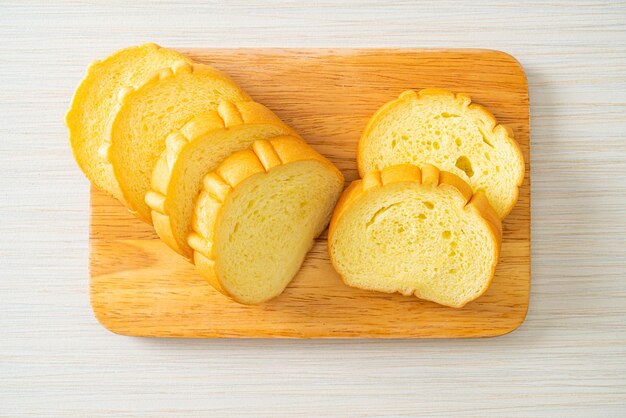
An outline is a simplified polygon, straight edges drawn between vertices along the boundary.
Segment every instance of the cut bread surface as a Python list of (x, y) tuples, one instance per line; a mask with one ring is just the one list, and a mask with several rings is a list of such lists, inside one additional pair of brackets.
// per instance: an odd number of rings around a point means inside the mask
[(149, 191), (153, 168), (165, 148), (167, 135), (171, 132), (180, 128), (195, 116), (216, 109), (220, 101), (226, 100), (234, 102), (250, 100), (246, 93), (230, 79), (210, 66), (179, 61), (170, 68), (160, 70), (142, 85), (124, 92), (120, 100), (120, 107), (111, 128), (111, 142), (108, 155), (128, 207), (146, 222), (151, 222), (151, 211), (145, 200), (145, 194)]
[(438, 89), (425, 89), (418, 92), (408, 91), (381, 107), (370, 120), (359, 142), (357, 159), (360, 173), (362, 177), (370, 171), (405, 163), (417, 165), (430, 164), (457, 175), (470, 184), (474, 191), (484, 191), (491, 204), (502, 220), (512, 210), (518, 198), (518, 189), (524, 178), (524, 162), (522, 154), (510, 130), (503, 125), (498, 125), (492, 114), (480, 105), (472, 104), (468, 96)]
[(501, 241), (501, 227), (499, 218), (482, 192), (473, 194), (470, 186), (456, 175), (438, 170), (435, 166), (425, 165), (422, 170), (412, 165), (397, 165), (378, 171), (371, 171), (362, 179), (352, 183), (342, 196), (333, 215), (329, 231), (329, 253), (332, 262), (346, 284), (355, 287), (389, 293), (398, 292), (404, 295), (412, 295), (447, 306), (459, 308), (483, 294), (489, 286), (495, 272)]
[(99, 188), (123, 201), (123, 196), (106, 155), (109, 139), (109, 129), (119, 105), (118, 96), (124, 88), (143, 83), (156, 71), (182, 60), (191, 64), (191, 60), (176, 52), (150, 43), (134, 46), (118, 51), (101, 61), (96, 61), (90, 65), (86, 75), (77, 88), (66, 116), (66, 122), (69, 132), (69, 139), (76, 161), (89, 180)]
[(187, 243), (187, 237), (192, 231), (191, 226), (194, 204), (202, 186), (202, 179), (210, 172), (216, 169), (220, 162), (233, 153), (247, 148), (255, 141), (285, 135), (296, 135), (294, 131), (286, 125), (272, 112), (264, 106), (255, 102), (221, 102), (216, 110), (195, 117), (179, 130), (170, 134), (166, 141), (166, 147), (154, 168), (152, 176), (152, 190), (146, 194), (146, 201), (152, 210), (152, 221), (158, 236), (172, 248), (189, 259), (193, 258), (193, 251)]
[(215, 288), (241, 303), (256, 304), (266, 301), (280, 294), (298, 271), (315, 238), (325, 229), (343, 187), (343, 177), (336, 167), (297, 137), (284, 136), (266, 140), (255, 141), (251, 148), (233, 154), (221, 163), (218, 169), (205, 177), (202, 190), (196, 203), (193, 221), (194, 232), (189, 237), (189, 244), (194, 250), (194, 262), (199, 270)]

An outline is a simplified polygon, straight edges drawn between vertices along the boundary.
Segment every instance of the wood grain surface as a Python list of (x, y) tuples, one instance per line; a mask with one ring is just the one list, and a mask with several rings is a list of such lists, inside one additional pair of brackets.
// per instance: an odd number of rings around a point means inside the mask
[[(626, 85), (626, 3), (622, 1), (563, 0), (541, 1), (485, 0), (472, 1), (328, 0), (132, 1), (0, 1), (0, 289), (0, 417), (153, 417), (271, 417), (275, 418), (342, 417), (622, 417), (626, 408)], [(94, 317), (89, 298), (89, 183), (73, 161), (63, 121), (71, 96), (89, 63), (120, 48), (149, 41), (168, 47), (209, 47), (492, 48), (515, 55), (526, 71), (530, 100), (532, 187), (532, 288), (526, 321), (514, 332), (495, 338), (457, 339), (176, 339), (121, 337), (102, 328)]]
[(96, 316), (105, 327), (117, 333), (136, 336), (199, 337), (356, 337), (393, 338), (416, 337), (484, 337), (501, 335), (517, 328), (525, 319), (529, 298), (530, 276), (530, 213), (529, 118), (527, 84), (523, 69), (513, 57), (502, 52), (482, 50), (320, 49), (192, 49), (180, 51), (200, 62), (210, 64), (227, 73), (255, 99), (270, 108), (341, 169), (348, 181), (357, 179), (355, 153), (358, 139), (369, 118), (380, 106), (405, 90), (438, 87), (466, 93), (493, 112), (499, 122), (511, 126), (525, 157), (526, 175), (517, 206), (503, 224), (503, 240), (500, 260), (493, 283), (484, 296), (460, 309), (449, 308), (415, 298), (364, 291), (345, 286), (333, 268), (328, 258), (325, 234), (317, 241), (300, 271), (282, 295), (259, 306), (239, 305), (211, 288), (192, 266), (160, 242), (148, 225), (136, 219), (121, 205), (94, 189), (91, 202), (91, 300)]

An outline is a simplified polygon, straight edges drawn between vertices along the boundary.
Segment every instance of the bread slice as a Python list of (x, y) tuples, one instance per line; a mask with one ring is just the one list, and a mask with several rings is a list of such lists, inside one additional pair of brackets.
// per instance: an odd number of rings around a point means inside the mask
[(193, 251), (186, 242), (191, 229), (191, 223), (194, 202), (202, 186), (202, 179), (210, 172), (216, 169), (219, 163), (234, 152), (248, 148), (254, 141), (284, 135), (298, 135), (265, 106), (255, 102), (221, 102), (217, 109), (194, 118), (178, 131), (174, 132), (167, 137), (165, 149), (154, 168), (152, 176), (152, 190), (146, 194), (146, 201), (152, 210), (152, 221), (158, 236), (172, 248), (189, 259), (193, 258)]
[(482, 192), (473, 193), (469, 185), (457, 176), (428, 165), (420, 169), (412, 165), (405, 164), (385, 168), (381, 171), (370, 171), (363, 179), (353, 182), (342, 196), (334, 212), (328, 235), (330, 258), (335, 268), (349, 286), (389, 293), (398, 292), (404, 295), (412, 295), (444, 305), (459, 308), (484, 293), (492, 280), (497, 262), (501, 240), (501, 227), (499, 218)]
[(222, 162), (218, 168), (204, 178), (202, 190), (196, 203), (193, 221), (194, 232), (189, 237), (189, 244), (194, 250), (194, 262), (199, 270), (217, 290), (244, 304), (257, 304), (268, 300), (280, 294), (298, 271), (315, 238), (325, 229), (344, 184), (343, 177), (336, 167), (297, 137), (283, 136), (267, 140), (258, 140), (247, 150), (236, 152)]
[(518, 188), (522, 183), (524, 175), (524, 159), (511, 131), (503, 125), (498, 125), (493, 115), (482, 106), (472, 103), (468, 96), (438, 89), (425, 89), (418, 92), (406, 91), (397, 99), (390, 101), (378, 110), (369, 122), (358, 145), (358, 166), (362, 178), (371, 170), (379, 170), (389, 166), (406, 163), (417, 165), (431, 164), (457, 175), (470, 184), (475, 191), (483, 190), (501, 220), (513, 209), (518, 197)]
[(149, 191), (153, 168), (164, 149), (167, 135), (173, 131), (179, 129), (196, 115), (216, 109), (220, 101), (225, 100), (237, 102), (250, 100), (249, 96), (238, 86), (224, 75), (210, 66), (179, 61), (171, 67), (160, 70), (142, 85), (125, 91), (120, 100), (121, 104), (111, 128), (108, 156), (128, 207), (146, 222), (151, 222), (151, 211), (145, 200), (145, 193)]
[(119, 106), (118, 95), (123, 88), (143, 83), (155, 71), (161, 68), (168, 67), (181, 60), (190, 63), (189, 59), (174, 51), (160, 47), (150, 42), (139, 46), (135, 46), (118, 51), (105, 59), (91, 64), (84, 79), (80, 83), (73, 97), (66, 119), (71, 147), (76, 161), (89, 180), (101, 189), (119, 198), (123, 198), (121, 191), (113, 173), (113, 169), (105, 154), (109, 138), (109, 128)]

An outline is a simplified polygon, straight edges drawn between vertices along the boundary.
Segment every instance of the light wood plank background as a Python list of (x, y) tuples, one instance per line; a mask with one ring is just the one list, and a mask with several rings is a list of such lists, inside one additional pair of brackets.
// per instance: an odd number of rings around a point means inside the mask
[[(445, 0), (420, 4), (402, 1), (293, 2), (184, 2), (176, 4), (133, 2), (0, 2), (0, 416), (238, 416), (306, 417), (311, 416), (623, 416), (626, 410), (626, 8), (625, 2), (520, 2), (510, 0), (466, 3)], [(88, 297), (88, 185), (72, 161), (62, 120), (72, 91), (90, 61), (118, 48), (148, 40), (174, 47), (471, 47), (501, 49), (515, 55), (525, 67), (530, 87), (532, 160), (532, 296), (526, 324), (512, 334), (493, 339), (401, 341), (170, 340), (117, 337), (99, 326), (91, 313)]]

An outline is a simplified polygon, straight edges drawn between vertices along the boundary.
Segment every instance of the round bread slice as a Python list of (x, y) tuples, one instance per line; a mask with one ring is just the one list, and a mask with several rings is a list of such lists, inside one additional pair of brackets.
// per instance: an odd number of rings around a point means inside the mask
[(149, 43), (139, 46), (135, 46), (118, 51), (102, 61), (96, 61), (90, 65), (84, 78), (79, 85), (75, 93), (65, 120), (69, 131), (69, 139), (75, 160), (88, 179), (101, 189), (120, 199), (123, 197), (111, 165), (106, 156), (109, 138), (109, 128), (119, 106), (118, 96), (123, 88), (143, 83), (158, 69), (168, 67), (181, 60), (191, 63), (189, 59), (174, 51)]
[(235, 153), (222, 162), (219, 167), (204, 178), (202, 190), (196, 202), (193, 223), (194, 232), (189, 237), (189, 244), (194, 250), (194, 263), (198, 269), (217, 290), (244, 304), (259, 304), (280, 294), (298, 271), (315, 238), (325, 229), (344, 184), (343, 176), (335, 166), (297, 137), (283, 136), (267, 140), (255, 141), (249, 149)]
[(210, 66), (179, 61), (171, 67), (160, 70), (149, 80), (140, 86), (124, 91), (120, 99), (120, 107), (111, 128), (108, 158), (111, 162), (128, 208), (144, 221), (151, 223), (151, 210), (145, 201), (145, 194), (149, 191), (153, 168), (165, 148), (167, 135), (171, 132), (179, 129), (195, 116), (217, 108), (220, 101), (226, 100), (234, 102), (250, 100), (249, 96), (235, 83), (220, 72)]
[(272, 112), (264, 106), (255, 102), (221, 102), (216, 110), (196, 117), (186, 124), (178, 131), (171, 133), (166, 140), (166, 148), (154, 168), (152, 176), (152, 190), (146, 194), (146, 201), (152, 210), (152, 221), (155, 229), (160, 238), (176, 251), (191, 260), (194, 252), (187, 243), (187, 237), (192, 232), (191, 225), (194, 203), (202, 186), (202, 179), (210, 172), (215, 170), (219, 163), (234, 152), (246, 149), (255, 141), (285, 135), (298, 135), (286, 125)]
[(501, 220), (510, 213), (518, 198), (518, 189), (524, 178), (524, 159), (511, 131), (503, 125), (498, 125), (493, 115), (482, 106), (472, 103), (469, 96), (438, 89), (425, 89), (418, 92), (406, 91), (398, 98), (387, 103), (376, 112), (369, 122), (358, 145), (358, 167), (362, 178), (371, 170), (380, 170), (386, 167), (407, 163), (416, 165), (431, 164), (457, 175), (470, 184), (474, 191), (483, 190)]
[(447, 306), (458, 308), (475, 299), (487, 290), (495, 272), (501, 241), (501, 226), (499, 218), (482, 192), (473, 194), (470, 186), (457, 176), (426, 164), (422, 169), (407, 164), (388, 167), (380, 171), (370, 171), (363, 179), (353, 182), (341, 197), (332, 218), (328, 237), (330, 258), (335, 268), (348, 286), (389, 293), (398, 292), (404, 295), (412, 295)]

